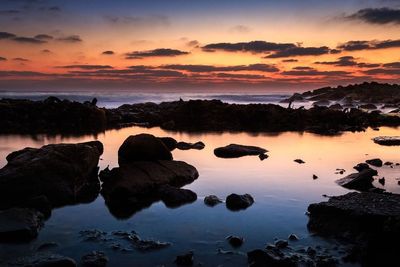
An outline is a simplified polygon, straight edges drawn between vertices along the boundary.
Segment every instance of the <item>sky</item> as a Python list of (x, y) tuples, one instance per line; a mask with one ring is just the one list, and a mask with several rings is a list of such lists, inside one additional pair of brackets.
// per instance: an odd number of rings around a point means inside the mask
[(370, 81), (395, 83), (400, 81), (400, 0), (338, 0), (334, 1), (298, 0), (263, 1), (209, 0), (196, 1), (184, 0), (159, 0), (145, 1), (121, 0), (0, 0), (0, 91), (19, 90), (27, 91), (44, 90), (89, 90), (198, 91), (252, 91), (273, 92), (281, 90), (295, 91)]

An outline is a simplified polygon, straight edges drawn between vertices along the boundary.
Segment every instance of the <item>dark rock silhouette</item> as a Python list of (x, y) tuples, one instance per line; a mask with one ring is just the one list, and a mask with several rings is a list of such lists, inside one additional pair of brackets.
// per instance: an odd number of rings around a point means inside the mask
[(360, 172), (366, 169), (370, 169), (369, 165), (366, 163), (360, 163), (355, 166), (353, 168)]
[(354, 173), (350, 174), (347, 176), (338, 180), (337, 181), (338, 184), (346, 188), (350, 189), (354, 189), (362, 191), (366, 191), (369, 190), (374, 187), (372, 184), (373, 180), (373, 176), (377, 175), (377, 171), (369, 168), (363, 170), (358, 173)]
[(366, 164), (367, 163), (370, 165), (377, 167), (382, 167), (383, 165), (383, 163), (381, 159), (377, 158), (374, 159), (366, 160)]
[(259, 147), (253, 146), (248, 146), (235, 144), (231, 144), (224, 147), (221, 147), (214, 149), (214, 153), (217, 157), (224, 158), (236, 158), (244, 156), (253, 155), (259, 155), (268, 152), (267, 150)]
[(388, 146), (395, 146), (400, 145), (400, 136), (379, 136), (381, 137), (377, 137), (373, 138), (373, 141), (378, 144)]
[(252, 196), (248, 194), (241, 195), (235, 194), (231, 194), (227, 196), (226, 201), (226, 207), (231, 210), (234, 211), (236, 211), (248, 208), (249, 207), (254, 203), (254, 200)]
[(98, 194), (100, 185), (97, 174), (99, 157), (103, 152), (103, 145), (97, 141), (74, 144), (57, 144), (47, 145), (40, 148), (27, 148), (13, 152), (7, 156), (7, 165), (0, 170), (0, 207), (5, 208), (18, 205), (27, 206), (31, 206), (42, 211), (48, 209), (49, 203), (54, 207), (81, 202), (87, 202), (96, 198)]
[(181, 150), (186, 150), (193, 149), (200, 150), (204, 149), (205, 145), (203, 142), (200, 141), (195, 143), (179, 142), (177, 143), (176, 148), (180, 149)]
[(175, 260), (176, 265), (179, 266), (192, 266), (194, 263), (194, 253), (191, 251), (182, 255), (178, 255)]
[(213, 195), (209, 195), (204, 198), (204, 203), (208, 206), (212, 207), (220, 203), (222, 203), (222, 200), (217, 197), (218, 196)]
[(243, 237), (233, 236), (229, 236), (226, 238), (231, 246), (236, 248), (241, 246), (243, 244), (244, 240), (244, 238)]
[(103, 267), (107, 266), (108, 261), (109, 261), (107, 256), (106, 256), (104, 252), (97, 251), (93, 251), (81, 257), (81, 266), (84, 267)]

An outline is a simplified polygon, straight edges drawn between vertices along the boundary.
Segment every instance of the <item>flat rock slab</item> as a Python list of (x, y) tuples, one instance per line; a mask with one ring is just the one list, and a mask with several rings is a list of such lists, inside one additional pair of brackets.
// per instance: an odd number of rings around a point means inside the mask
[(382, 234), (382, 233), (399, 235), (400, 231), (400, 195), (396, 194), (387, 194), (368, 192), (357, 193), (357, 191), (340, 196), (332, 197), (326, 202), (311, 204), (308, 208), (310, 219), (308, 225), (309, 229), (313, 231), (330, 235), (340, 236), (349, 233)]
[[(88, 195), (89, 188), (99, 186), (97, 175), (99, 157), (103, 152), (103, 146), (101, 142), (95, 141), (86, 143), (70, 144), (53, 144), (44, 146), (40, 148), (26, 148), (12, 153), (7, 156), (7, 165), (0, 170), (0, 207), (7, 208), (19, 203), (28, 201), (33, 198), (40, 196), (44, 196), (55, 206), (70, 204), (92, 197)], [(96, 198), (99, 188), (94, 193)]]
[(236, 158), (251, 155), (259, 155), (268, 152), (267, 150), (256, 146), (252, 146), (233, 144), (231, 144), (224, 147), (215, 148), (214, 153), (217, 157), (224, 158)]
[(339, 185), (349, 189), (353, 189), (363, 191), (369, 190), (369, 189), (373, 188), (373, 183), (372, 185), (374, 175), (377, 175), (377, 171), (369, 168), (367, 168), (358, 173), (354, 173), (350, 174), (347, 176), (336, 181)]
[(0, 242), (14, 242), (29, 241), (32, 239), (36, 238), (43, 224), (44, 217), (41, 213), (37, 211), (32, 209), (22, 208), (11, 208), (11, 209), (0, 211)]
[(381, 137), (376, 137), (372, 139), (375, 143), (382, 145), (389, 146), (399, 146), (400, 144), (400, 136), (379, 136)]

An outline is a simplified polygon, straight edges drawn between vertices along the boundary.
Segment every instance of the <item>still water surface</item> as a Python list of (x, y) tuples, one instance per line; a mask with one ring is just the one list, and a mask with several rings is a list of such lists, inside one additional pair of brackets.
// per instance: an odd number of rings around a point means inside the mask
[[(305, 214), (308, 204), (325, 200), (322, 195), (339, 195), (350, 191), (335, 185), (335, 180), (354, 171), (353, 166), (368, 159), (378, 157), (385, 161), (400, 162), (399, 147), (385, 147), (372, 143), (371, 138), (381, 135), (400, 135), (399, 128), (381, 128), (379, 132), (369, 129), (365, 132), (357, 133), (348, 133), (338, 136), (321, 136), (308, 133), (289, 132), (278, 134), (224, 133), (203, 133), (199, 134), (172, 132), (167, 132), (159, 128), (147, 128), (132, 127), (118, 130), (110, 130), (96, 136), (66, 137), (56, 136), (20, 136), (16, 135), (0, 136), (0, 166), (4, 166), (6, 154), (27, 147), (38, 147), (51, 143), (69, 143), (82, 142), (97, 139), (104, 144), (104, 153), (100, 162), (100, 168), (117, 166), (117, 150), (124, 140), (130, 135), (146, 132), (159, 136), (170, 136), (180, 141), (194, 142), (203, 141), (206, 145), (204, 150), (173, 151), (174, 159), (185, 161), (198, 169), (200, 176), (196, 181), (186, 187), (197, 193), (198, 198), (196, 202), (173, 209), (167, 208), (162, 202), (158, 202), (126, 219), (115, 218), (104, 204), (104, 200), (100, 195), (94, 202), (55, 209), (36, 240), (28, 244), (12, 245), (0, 244), (0, 259), (7, 260), (32, 253), (43, 242), (56, 242), (61, 245), (51, 251), (71, 257), (78, 261), (81, 256), (93, 250), (105, 251), (110, 260), (110, 266), (174, 266), (175, 256), (193, 249), (195, 256), (195, 264), (201, 263), (205, 266), (246, 266), (245, 252), (273, 243), (275, 238), (285, 238), (293, 232), (300, 237), (300, 241), (291, 244), (295, 248), (320, 245), (324, 247), (335, 247), (335, 241), (324, 240), (309, 233), (306, 226), (308, 219)], [(171, 242), (172, 246), (161, 250), (143, 253), (138, 251), (124, 252), (114, 251), (106, 244), (83, 241), (78, 232), (86, 229), (98, 229), (103, 231), (126, 230), (134, 230), (143, 238)], [(214, 156), (213, 149), (232, 143), (260, 146), (268, 149), (269, 158), (261, 162), (257, 157), (244, 157), (236, 159), (221, 159)], [(222, 198), (233, 192), (238, 193), (250, 193), (255, 199), (255, 204), (246, 210), (237, 212), (230, 211), (222, 204), (212, 208), (205, 206), (203, 200), (206, 195), (214, 194)], [(392, 192), (400, 193), (400, 187), (397, 183), (400, 176), (400, 166), (392, 168), (385, 166), (378, 169), (379, 177), (385, 176), (386, 180), (385, 189)], [(230, 235), (237, 235), (245, 237), (245, 244), (237, 250), (232, 249), (224, 238)], [(218, 254), (218, 249), (237, 251), (237, 255)], [(346, 170), (344, 175), (335, 174), (336, 168), (342, 168)], [(307, 163), (301, 165), (292, 161), (299, 157)], [(313, 174), (319, 176), (317, 180), (312, 179)], [(376, 182), (377, 187), (383, 186)]]

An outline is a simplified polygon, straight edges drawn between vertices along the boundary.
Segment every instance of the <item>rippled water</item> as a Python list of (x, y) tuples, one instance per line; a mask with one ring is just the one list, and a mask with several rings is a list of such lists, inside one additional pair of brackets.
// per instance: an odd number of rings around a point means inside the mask
[[(399, 147), (385, 147), (372, 143), (371, 138), (381, 135), (399, 135), (399, 128), (381, 128), (379, 132), (370, 129), (362, 133), (346, 133), (340, 136), (321, 136), (308, 133), (289, 132), (278, 134), (216, 133), (193, 134), (174, 132), (167, 132), (158, 128), (149, 129), (133, 127), (117, 130), (111, 130), (97, 136), (68, 137), (54, 136), (0, 136), (0, 166), (6, 165), (5, 156), (9, 153), (27, 146), (38, 147), (50, 143), (86, 141), (96, 139), (104, 143), (105, 150), (100, 162), (101, 168), (117, 166), (117, 150), (127, 136), (144, 132), (152, 133), (157, 136), (170, 136), (182, 141), (195, 142), (201, 140), (207, 145), (204, 150), (173, 151), (174, 158), (188, 162), (198, 169), (200, 176), (196, 181), (186, 187), (197, 193), (198, 198), (196, 202), (173, 209), (168, 208), (160, 201), (124, 220), (113, 217), (104, 204), (104, 200), (100, 195), (94, 202), (55, 209), (36, 240), (28, 244), (10, 245), (0, 244), (0, 259), (7, 260), (32, 253), (43, 242), (56, 242), (61, 245), (51, 251), (79, 260), (81, 256), (93, 250), (103, 250), (110, 259), (110, 266), (174, 266), (175, 256), (191, 250), (195, 252), (195, 263), (202, 263), (206, 266), (246, 266), (247, 257), (243, 254), (233, 255), (218, 254), (218, 249), (239, 251), (244, 253), (255, 248), (263, 248), (268, 243), (273, 243), (275, 238), (285, 238), (293, 232), (300, 237), (300, 241), (292, 244), (295, 249), (309, 245), (331, 247), (335, 246), (335, 242), (319, 238), (310, 234), (306, 227), (308, 219), (305, 214), (308, 204), (324, 200), (323, 194), (332, 195), (344, 194), (349, 191), (335, 184), (335, 180), (351, 172), (354, 165), (367, 159), (379, 157), (384, 161), (400, 162)], [(143, 253), (135, 251), (127, 252), (114, 251), (106, 244), (82, 241), (78, 231), (87, 229), (97, 229), (105, 231), (122, 230), (134, 230), (143, 238), (172, 242), (172, 246), (162, 250)], [(261, 162), (257, 157), (244, 157), (236, 159), (221, 159), (214, 156), (213, 149), (231, 143), (260, 146), (269, 150), (269, 158)], [(215, 194), (222, 198), (233, 192), (238, 193), (250, 193), (256, 200), (255, 204), (246, 210), (237, 212), (230, 211), (222, 204), (212, 208), (205, 206), (202, 199), (207, 195)], [(379, 177), (385, 176), (386, 180), (385, 189), (400, 194), (400, 187), (397, 183), (400, 176), (400, 167), (392, 168), (385, 166), (378, 169)], [(245, 237), (245, 244), (237, 250), (232, 249), (224, 238), (229, 235), (237, 235)], [(347, 172), (343, 175), (335, 174), (336, 168), (344, 168)], [(307, 163), (300, 165), (292, 161), (298, 157)], [(317, 180), (312, 179), (313, 174), (319, 176)], [(377, 183), (376, 187), (383, 187)]]

